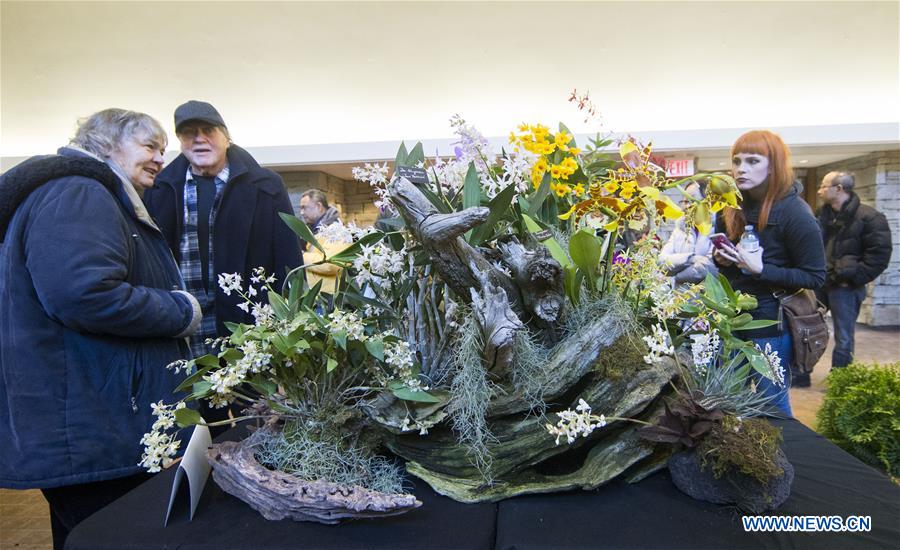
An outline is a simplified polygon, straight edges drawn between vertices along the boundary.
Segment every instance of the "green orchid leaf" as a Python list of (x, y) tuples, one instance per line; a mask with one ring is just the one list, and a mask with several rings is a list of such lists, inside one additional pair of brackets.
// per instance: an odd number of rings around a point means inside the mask
[(478, 246), (490, 237), (495, 225), (509, 212), (509, 208), (515, 193), (515, 184), (510, 184), (499, 193), (490, 201), (488, 205), (490, 212), (486, 221), (478, 227), (474, 229), (470, 242), (471, 246)]
[(470, 162), (467, 173), (465, 177), (463, 189), (463, 209), (467, 209), (473, 207), (480, 206), (481, 196), (481, 184), (480, 177), (476, 168), (474, 162)]
[(777, 320), (754, 320), (748, 322), (742, 326), (738, 327), (735, 327), (735, 330), (751, 330), (763, 328), (779, 324)]
[(326, 372), (330, 373), (331, 372), (338, 366), (338, 362), (332, 357), (328, 357), (327, 360), (326, 368)]
[(175, 415), (175, 419), (178, 425), (183, 428), (199, 424), (203, 422), (203, 419), (198, 411), (188, 408), (182, 408), (176, 410), (174, 414)]
[(573, 261), (589, 280), (592, 288), (596, 288), (596, 282), (598, 274), (600, 261), (603, 256), (603, 247), (599, 238), (589, 229), (585, 228), (578, 231), (570, 237), (569, 251)]
[(365, 347), (371, 355), (380, 361), (384, 361), (384, 343), (379, 339), (371, 338), (365, 341)]
[(288, 225), (288, 227), (304, 241), (310, 244), (325, 254), (324, 250), (320, 243), (315, 238), (313, 233), (306, 223), (297, 217), (286, 213), (279, 213), (279, 215), (284, 222)]
[(544, 174), (541, 184), (536, 192), (529, 201), (529, 207), (525, 212), (531, 216), (535, 216), (542, 207), (547, 197), (550, 193), (550, 186), (552, 179), (549, 172)]
[(403, 164), (404, 166), (415, 167), (419, 165), (417, 164), (423, 163), (425, 159), (423, 150), (423, 146), (421, 142), (417, 142), (413, 148), (408, 154)]
[(407, 166), (408, 152), (404, 142), (401, 142), (399, 149), (395, 158), (395, 166)]
[(436, 403), (440, 402), (440, 399), (422, 390), (414, 391), (405, 386), (391, 384), (391, 391), (397, 398), (408, 401), (428, 403)]
[(340, 330), (332, 333), (332, 337), (339, 346), (346, 351), (347, 349), (347, 334), (345, 330)]

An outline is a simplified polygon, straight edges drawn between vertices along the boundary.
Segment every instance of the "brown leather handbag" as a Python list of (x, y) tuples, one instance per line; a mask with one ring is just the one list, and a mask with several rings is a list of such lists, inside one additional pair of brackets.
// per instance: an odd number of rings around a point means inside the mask
[(774, 293), (781, 305), (780, 310), (780, 317), (787, 322), (787, 328), (792, 334), (794, 356), (791, 365), (791, 373), (800, 374), (810, 373), (827, 348), (829, 337), (829, 332), (825, 317), (826, 308), (817, 300), (813, 291), (805, 288), (792, 293), (781, 291)]

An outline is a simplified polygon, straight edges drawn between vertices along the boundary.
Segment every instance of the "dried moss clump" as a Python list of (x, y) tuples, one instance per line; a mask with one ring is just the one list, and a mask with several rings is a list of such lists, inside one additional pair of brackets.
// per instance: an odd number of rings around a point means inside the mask
[(759, 418), (743, 419), (730, 415), (723, 418), (700, 443), (697, 451), (703, 467), (711, 467), (714, 475), (718, 480), (730, 470), (736, 470), (755, 479), (764, 485), (785, 473), (776, 461), (779, 444), (782, 439), (781, 429), (773, 426), (767, 421)]
[(647, 344), (635, 333), (627, 332), (621, 336), (610, 346), (601, 353), (594, 367), (599, 374), (607, 378), (618, 380), (632, 374), (645, 366), (643, 358), (648, 352)]
[(282, 431), (258, 430), (247, 440), (254, 448), (254, 454), (259, 463), (272, 470), (284, 472), (306, 480), (321, 480), (349, 486), (354, 485), (388, 494), (402, 493), (404, 480), (402, 466), (386, 458), (374, 454), (372, 450), (353, 438), (322, 437), (326, 433), (333, 432), (311, 429), (302, 422), (288, 421)]

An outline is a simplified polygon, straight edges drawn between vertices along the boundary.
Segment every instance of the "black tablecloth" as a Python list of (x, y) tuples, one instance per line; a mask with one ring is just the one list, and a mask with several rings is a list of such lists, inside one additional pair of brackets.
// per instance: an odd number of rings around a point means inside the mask
[(288, 521), (267, 521), (243, 502), (222, 492), (210, 479), (192, 523), (187, 520), (186, 504), (176, 509), (168, 527), (162, 527), (174, 471), (164, 472), (82, 523), (70, 534), (67, 550), (95, 549), (208, 548), (223, 550), (234, 548), (461, 548), (546, 549), (569, 548), (830, 548), (900, 547), (900, 489), (883, 476), (795, 421), (774, 421), (784, 428), (784, 451), (796, 469), (791, 497), (775, 514), (782, 515), (872, 516), (872, 531), (867, 533), (744, 533), (739, 510), (691, 500), (673, 486), (665, 471), (632, 485), (617, 481), (595, 491), (519, 497), (496, 504), (462, 504), (440, 496), (419, 481), (413, 490), (424, 506), (403, 516), (373, 520), (362, 520), (334, 526)]
[(872, 532), (844, 533), (769, 533), (744, 531), (739, 510), (694, 500), (675, 489), (666, 470), (635, 484), (616, 481), (595, 491), (519, 497), (501, 502), (499, 506), (496, 547), (510, 550), (580, 548), (692, 548), (900, 548), (900, 489), (883, 474), (869, 467), (795, 420), (774, 420), (774, 424), (783, 427), (783, 450), (796, 470), (790, 498), (772, 515), (793, 516), (871, 516)]

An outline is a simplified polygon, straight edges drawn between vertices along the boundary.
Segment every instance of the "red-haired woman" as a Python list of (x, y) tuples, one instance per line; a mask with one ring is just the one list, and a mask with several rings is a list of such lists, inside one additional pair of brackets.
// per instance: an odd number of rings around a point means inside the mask
[[(724, 232), (732, 243), (737, 243), (748, 224), (753, 226), (759, 238), (760, 249), (755, 252), (728, 243), (714, 251), (714, 258), (734, 288), (757, 298), (759, 307), (751, 313), (754, 319), (779, 319), (779, 303), (774, 293), (778, 291), (794, 291), (801, 288), (818, 289), (825, 281), (825, 256), (819, 227), (810, 207), (800, 196), (801, 185), (794, 183), (789, 149), (778, 135), (766, 130), (754, 130), (741, 135), (731, 149), (733, 175), (743, 196), (742, 209), (727, 209), (717, 221), (717, 232)], [(755, 380), (759, 390), (774, 396), (773, 404), (786, 414), (792, 416), (787, 388), (789, 384), (789, 365), (793, 356), (791, 335), (786, 326), (774, 326), (742, 332), (741, 337), (752, 339), (763, 351), (768, 346), (778, 353), (783, 370), (780, 374), (783, 384), (774, 384), (764, 377), (758, 375)]]

